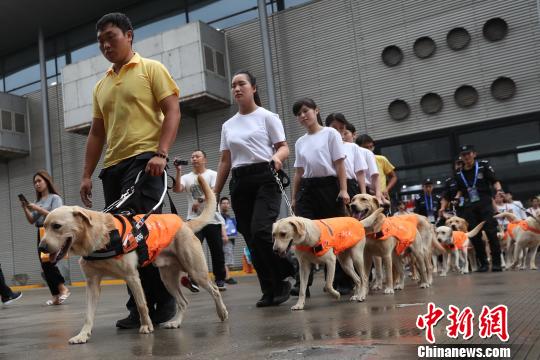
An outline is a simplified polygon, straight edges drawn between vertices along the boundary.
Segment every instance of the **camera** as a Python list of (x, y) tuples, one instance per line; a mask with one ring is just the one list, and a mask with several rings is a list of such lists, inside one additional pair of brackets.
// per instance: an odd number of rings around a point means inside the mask
[(190, 163), (186, 160), (183, 160), (175, 159), (173, 163), (176, 166), (183, 165), (187, 165)]

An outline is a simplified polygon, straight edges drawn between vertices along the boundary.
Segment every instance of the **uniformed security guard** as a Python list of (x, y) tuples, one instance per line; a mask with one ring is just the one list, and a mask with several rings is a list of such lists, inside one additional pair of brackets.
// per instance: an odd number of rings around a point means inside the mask
[(428, 178), (424, 180), (422, 188), (423, 188), (423, 192), (420, 196), (415, 202), (415, 207), (414, 212), (420, 215), (426, 216), (430, 222), (430, 223), (435, 224), (438, 218), (438, 210), (440, 206), (441, 198), (439, 195), (433, 194), (433, 184), (432, 179)]
[[(469, 228), (473, 228), (481, 222), (486, 221), (483, 230), (487, 235), (491, 251), (492, 263), (492, 271), (497, 272), (502, 271), (501, 264), (501, 254), (499, 241), (497, 238), (497, 221), (493, 218), (494, 210), (492, 203), (492, 188), (496, 191), (501, 191), (502, 188), (500, 183), (495, 176), (494, 170), (487, 160), (476, 160), (476, 153), (472, 145), (464, 145), (460, 147), (460, 154), (464, 163), (463, 170), (456, 172), (455, 179), (457, 185), (458, 191), (454, 199), (458, 202), (460, 196), (464, 196), (463, 212), (463, 216), (469, 224)], [(477, 271), (482, 272), (488, 271), (488, 263), (485, 248), (481, 236), (481, 232), (476, 236), (471, 238), (480, 266)]]
[[(456, 178), (452, 175), (444, 180), (444, 189), (441, 195), (441, 205), (438, 212), (439, 218), (439, 224), (444, 226), (445, 216), (445, 212), (449, 211), (455, 215), (462, 217), (463, 198), (460, 198), (459, 204), (451, 205), (458, 191), (457, 186)], [(458, 157), (454, 162), (454, 173), (462, 170), (463, 164), (463, 160)]]

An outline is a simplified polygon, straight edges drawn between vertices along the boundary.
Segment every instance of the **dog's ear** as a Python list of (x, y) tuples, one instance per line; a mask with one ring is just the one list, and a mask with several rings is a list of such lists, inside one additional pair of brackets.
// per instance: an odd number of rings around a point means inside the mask
[(90, 212), (87, 210), (78, 206), (74, 206), (73, 209), (73, 214), (75, 217), (79, 217), (90, 226), (92, 225), (92, 218)]
[(306, 229), (304, 224), (302, 221), (292, 218), (294, 219), (290, 219), (290, 223), (296, 233), (301, 237), (305, 236), (306, 232)]
[(378, 209), (380, 207), (380, 203), (378, 199), (374, 196), (370, 198), (372, 199), (370, 200), (374, 203), (375, 207), (375, 209)]

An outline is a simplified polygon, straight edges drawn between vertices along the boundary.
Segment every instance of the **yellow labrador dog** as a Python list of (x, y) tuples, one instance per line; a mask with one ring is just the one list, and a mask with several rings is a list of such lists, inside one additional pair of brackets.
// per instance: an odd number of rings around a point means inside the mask
[[(198, 179), (207, 200), (207, 205), (199, 217), (183, 224), (176, 233), (171, 235), (173, 240), (157, 256), (152, 265), (159, 267), (161, 277), (168, 291), (175, 298), (177, 305), (177, 315), (163, 326), (167, 328), (178, 328), (182, 321), (187, 304), (187, 300), (181, 290), (180, 274), (186, 271), (194, 281), (209, 292), (213, 298), (219, 318), (223, 321), (228, 318), (228, 313), (217, 288), (211, 281), (208, 274), (208, 269), (201, 244), (194, 234), (202, 228), (213, 218), (216, 206), (215, 195), (200, 175)], [(87, 256), (98, 250), (103, 249), (109, 242), (110, 237), (109, 233), (115, 229), (115, 217), (111, 214), (87, 210), (76, 206), (63, 206), (52, 211), (47, 217), (44, 224), (45, 232), (39, 247), (48, 251), (52, 261), (59, 261), (68, 251), (76, 255)], [(79, 260), (87, 281), (87, 311), (84, 325), (79, 334), (69, 340), (70, 344), (86, 343), (90, 337), (93, 325), (95, 312), (100, 292), (100, 280), (107, 275), (124, 279), (132, 291), (140, 317), (140, 333), (151, 333), (153, 328), (137, 269), (139, 259), (136, 250), (120, 256), (101, 260)], [(148, 218), (164, 216), (174, 216), (173, 215), (152, 215)]]
[[(454, 262), (454, 269), (462, 274), (467, 274), (469, 271), (468, 252), (468, 248), (470, 244), (470, 238), (476, 236), (481, 230), (485, 222), (482, 222), (469, 232), (455, 231), (450, 226), (440, 226), (436, 228), (437, 239), (444, 248), (442, 270), (440, 276), (446, 276), (453, 256)], [(460, 259), (463, 261), (464, 265), (460, 268)]]
[(523, 268), (526, 268), (526, 257), (528, 252), (531, 252), (530, 261), (530, 270), (537, 270), (535, 263), (537, 250), (540, 245), (540, 216), (538, 215), (534, 216), (534, 214), (529, 216), (524, 220), (520, 220), (513, 214), (508, 212), (504, 212), (493, 216), (496, 218), (506, 218), (511, 222), (508, 226), (507, 230), (511, 239), (515, 241), (512, 263), (510, 266), (514, 270), (518, 265), (520, 256), (523, 256)]
[[(367, 271), (371, 270), (372, 260), (372, 256), (381, 256), (384, 263), (384, 269), (386, 284), (384, 291), (387, 294), (393, 294), (395, 290), (403, 289), (405, 279), (401, 257), (395, 251), (399, 245), (398, 239), (394, 236), (390, 236), (385, 240), (380, 240), (378, 236), (382, 231), (387, 217), (383, 214), (379, 212), (372, 227), (374, 231), (366, 235), (366, 249), (365, 262)], [(430, 286), (432, 282), (431, 250), (433, 245), (434, 237), (432, 226), (426, 218), (417, 214), (405, 215), (410, 216), (416, 224), (416, 229), (413, 229), (412, 242), (406, 249), (410, 252), (419, 271), (420, 280), (419, 284), (421, 288), (426, 288)], [(360, 220), (364, 219), (375, 212), (380, 208), (378, 200), (373, 196), (366, 194), (359, 194), (353, 197), (350, 206), (351, 212), (354, 217)], [(396, 271), (397, 278), (395, 280), (392, 272), (393, 264)]]
[(299, 262), (300, 282), (300, 290), (298, 300), (291, 310), (304, 310), (308, 279), (312, 264), (326, 264), (326, 278), (325, 291), (337, 299), (341, 298), (340, 293), (333, 288), (333, 283), (335, 272), (336, 257), (345, 273), (350, 276), (355, 285), (354, 293), (350, 301), (364, 301), (368, 291), (368, 280), (365, 272), (364, 263), (365, 229), (370, 229), (377, 215), (384, 211), (380, 209), (371, 216), (361, 221), (351, 218), (334, 218), (318, 220), (311, 220), (306, 218), (293, 216), (281, 219), (273, 224), (274, 251), (281, 256), (285, 256), (291, 247), (295, 245), (295, 253)]

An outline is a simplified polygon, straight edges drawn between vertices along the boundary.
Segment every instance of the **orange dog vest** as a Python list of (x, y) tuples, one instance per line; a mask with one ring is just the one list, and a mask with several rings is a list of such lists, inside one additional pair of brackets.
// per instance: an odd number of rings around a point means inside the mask
[(363, 224), (359, 221), (350, 217), (338, 217), (334, 218), (331, 218), (319, 220), (313, 220), (321, 232), (319, 243), (313, 247), (300, 245), (296, 245), (296, 250), (312, 252), (318, 257), (322, 256), (332, 249), (336, 255), (354, 246), (363, 239), (365, 238), (365, 230)]
[(525, 231), (529, 231), (535, 233), (540, 234), (540, 230), (535, 228), (530, 227), (526, 220), (521, 220), (517, 221), (511, 222), (508, 225), (503, 239), (506, 240), (509, 238), (514, 239), (514, 231), (518, 226), (522, 228)]
[(399, 215), (385, 218), (384, 223), (383, 221), (381, 232), (377, 234), (376, 239), (381, 240), (386, 240), (393, 235), (397, 240), (397, 244), (395, 249), (397, 254), (400, 255), (414, 242), (416, 235), (418, 220), (416, 215)]
[(448, 249), (452, 249), (454, 248), (459, 249), (463, 249), (464, 248), (464, 244), (467, 239), (467, 236), (465, 232), (459, 231), (453, 231), (452, 234), (452, 239), (453, 245), (450, 246), (448, 245), (443, 246)]
[[(150, 264), (159, 254), (159, 253), (171, 243), (177, 231), (183, 226), (183, 222), (180, 217), (174, 214), (153, 214), (148, 217), (144, 224), (147, 230), (139, 233), (136, 239), (133, 235), (133, 228), (132, 221), (135, 223), (139, 221), (143, 215), (135, 215), (130, 219), (121, 215), (115, 215), (114, 218), (115, 229), (110, 234), (111, 239), (106, 248), (97, 251), (83, 258), (90, 260), (94, 260), (107, 259), (113, 257), (119, 257), (132, 251), (137, 250), (139, 257), (139, 265), (144, 267)], [(148, 233), (144, 237), (143, 233)]]

